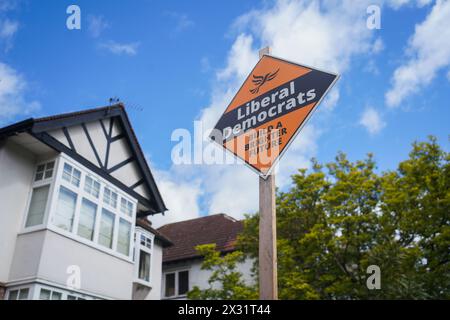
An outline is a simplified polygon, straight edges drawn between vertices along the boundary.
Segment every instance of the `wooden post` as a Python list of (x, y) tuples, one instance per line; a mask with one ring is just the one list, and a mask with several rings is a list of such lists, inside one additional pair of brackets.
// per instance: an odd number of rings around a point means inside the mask
[[(259, 212), (260, 216), (259, 229), (259, 291), (261, 300), (274, 300), (278, 299), (277, 263), (276, 232), (276, 213), (275, 190), (275, 175), (273, 174), (264, 179), (259, 177)], [(259, 55), (261, 59), (264, 54), (270, 54), (270, 48), (268, 47), (260, 50)]]

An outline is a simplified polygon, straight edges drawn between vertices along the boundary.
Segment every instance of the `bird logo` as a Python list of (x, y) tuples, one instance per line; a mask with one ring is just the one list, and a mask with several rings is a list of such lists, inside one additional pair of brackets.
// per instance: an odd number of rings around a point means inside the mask
[(265, 84), (265, 83), (274, 79), (279, 71), (279, 69), (274, 72), (265, 74), (266, 75), (262, 76), (253, 75), (253, 79), (252, 81), (256, 86), (255, 88), (251, 89), (250, 90), (251, 93), (254, 94), (258, 93), (261, 86)]

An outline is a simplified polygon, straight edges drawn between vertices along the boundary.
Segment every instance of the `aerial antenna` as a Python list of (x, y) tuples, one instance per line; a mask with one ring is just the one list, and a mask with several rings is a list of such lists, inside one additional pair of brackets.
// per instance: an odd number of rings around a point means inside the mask
[(110, 97), (109, 100), (110, 107), (111, 106), (120, 102), (120, 98), (119, 98), (116, 96), (112, 97)]

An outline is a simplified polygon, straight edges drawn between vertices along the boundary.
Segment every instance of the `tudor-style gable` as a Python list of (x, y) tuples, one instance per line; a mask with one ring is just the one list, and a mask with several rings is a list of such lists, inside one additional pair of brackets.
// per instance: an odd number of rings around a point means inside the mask
[(138, 200), (140, 216), (164, 212), (166, 208), (135, 135), (123, 105), (118, 103), (117, 105), (41, 118), (27, 120), (21, 123), (2, 129), (1, 135), (8, 135), (26, 132), (55, 150), (66, 154), (109, 181)]

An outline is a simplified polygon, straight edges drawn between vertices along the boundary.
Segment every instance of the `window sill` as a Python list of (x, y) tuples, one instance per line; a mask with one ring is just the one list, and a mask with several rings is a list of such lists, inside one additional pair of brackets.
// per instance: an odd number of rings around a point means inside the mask
[(149, 282), (136, 278), (133, 280), (133, 284), (134, 283), (150, 288), (151, 290), (152, 288), (150, 280)]

